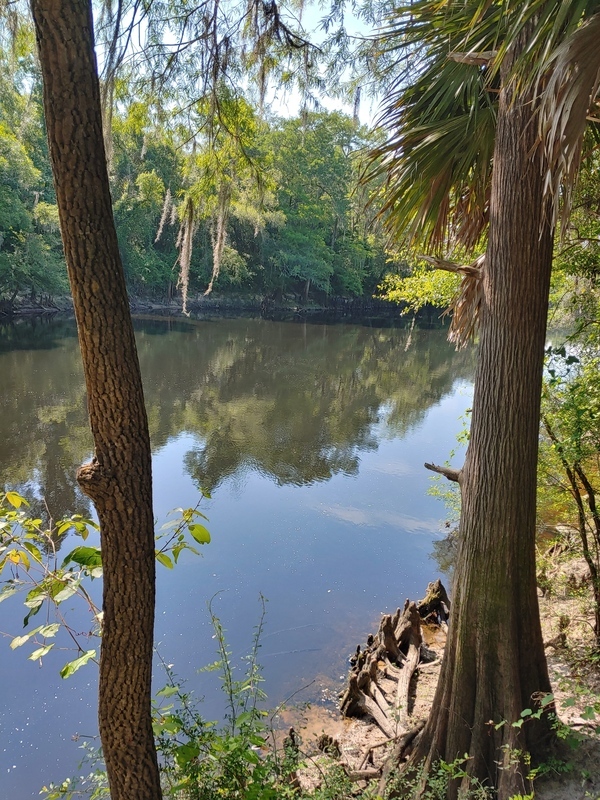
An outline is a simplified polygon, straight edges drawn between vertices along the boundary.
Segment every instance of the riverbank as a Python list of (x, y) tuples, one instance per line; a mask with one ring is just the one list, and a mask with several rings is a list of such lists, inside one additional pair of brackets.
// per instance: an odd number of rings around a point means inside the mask
[[(523, 789), (523, 796), (540, 800), (597, 800), (600, 796), (600, 671), (597, 660), (589, 658), (593, 645), (593, 616), (590, 612), (592, 597), (589, 581), (580, 560), (559, 555), (555, 560), (551, 589), (539, 590), (540, 613), (551, 681), (556, 703), (558, 737), (555, 750)], [(301, 785), (307, 790), (314, 790), (326, 781), (327, 769), (333, 767), (338, 759), (322, 754), (318, 743), (326, 736), (333, 740), (347, 772), (354, 775), (365, 769), (381, 770), (385, 764), (388, 740), (377, 725), (368, 719), (344, 719), (330, 701), (302, 710), (292, 709), (281, 712), (280, 723), (287, 728), (293, 726), (302, 736), (302, 751), (307, 757), (298, 773)], [(438, 680), (446, 638), (445, 627), (423, 627), (426, 646), (439, 657), (434, 663), (422, 665), (413, 681), (411, 724), (416, 725), (429, 716)], [(328, 698), (327, 681), (321, 680), (323, 697)]]
[[(132, 314), (189, 318), (224, 317), (249, 315), (275, 321), (297, 321), (334, 322), (342, 320), (351, 323), (369, 322), (383, 326), (393, 325), (397, 327), (412, 323), (414, 315), (407, 317), (403, 306), (373, 297), (358, 297), (354, 298), (330, 297), (324, 303), (302, 302), (292, 295), (275, 298), (260, 295), (226, 294), (213, 293), (208, 298), (201, 294), (188, 300), (185, 315), (179, 298), (168, 301), (130, 295), (130, 307)], [(53, 297), (41, 295), (34, 298), (22, 296), (0, 303), (0, 320), (6, 320), (73, 313), (73, 304), (70, 296)], [(417, 314), (418, 324), (426, 327), (439, 325), (440, 312), (438, 308), (426, 307)]]

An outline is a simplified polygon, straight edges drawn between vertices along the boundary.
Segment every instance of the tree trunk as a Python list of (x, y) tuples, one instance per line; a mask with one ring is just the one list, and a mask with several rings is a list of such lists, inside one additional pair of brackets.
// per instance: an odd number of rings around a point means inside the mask
[(93, 501), (99, 515), (104, 576), (103, 597), (103, 629), (100, 664), (99, 723), (112, 800), (160, 800), (161, 791), (151, 723), (151, 680), (155, 579), (150, 443), (137, 353), (113, 218), (103, 141), (99, 89), (94, 49), (91, 7), (88, 1), (31, 0), (44, 83), (44, 107), (62, 234), (76, 316), (88, 397), (89, 418), (95, 444), (95, 458), (77, 472), (81, 488)]
[[(552, 254), (552, 233), (543, 197), (541, 154), (534, 146), (537, 128), (531, 102), (512, 96), (503, 80), (497, 123), (491, 203), (489, 240), (483, 278), (483, 302), (479, 360), (476, 374), (470, 443), (460, 478), (462, 497), (459, 553), (455, 576), (449, 637), (433, 710), (413, 758), (429, 765), (439, 757), (449, 762), (468, 753), (467, 773), (496, 788), (502, 800), (525, 790), (518, 757), (509, 762), (517, 749), (539, 755), (550, 732), (547, 719), (525, 721), (520, 728), (511, 726), (526, 708), (536, 709), (535, 698), (550, 691), (539, 618), (535, 568), (535, 524), (536, 472), (543, 359)], [(454, 780), (447, 797), (456, 798), (460, 782)], [(506, 79), (508, 64), (501, 70)]]

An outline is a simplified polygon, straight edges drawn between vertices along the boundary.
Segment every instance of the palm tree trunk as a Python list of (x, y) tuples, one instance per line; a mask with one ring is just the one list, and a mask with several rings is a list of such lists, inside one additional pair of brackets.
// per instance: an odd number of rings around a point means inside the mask
[(113, 218), (103, 141), (99, 89), (94, 50), (92, 14), (88, 0), (31, 0), (44, 83), (44, 105), (62, 235), (74, 303), (88, 397), (89, 418), (95, 444), (95, 458), (77, 472), (81, 489), (93, 500), (99, 516), (104, 574), (103, 599), (103, 627), (99, 683), (99, 727), (112, 800), (161, 800), (161, 790), (151, 722), (151, 679), (155, 580), (150, 443), (137, 353)]
[[(530, 720), (514, 728), (524, 708), (536, 708), (536, 698), (551, 691), (540, 626), (535, 573), (535, 525), (536, 477), (542, 373), (552, 253), (552, 232), (543, 193), (541, 153), (535, 149), (536, 129), (532, 104), (513, 96), (506, 86), (509, 63), (504, 66), (495, 145), (489, 240), (483, 278), (483, 302), (479, 360), (476, 376), (470, 444), (460, 479), (462, 498), (459, 551), (448, 642), (432, 713), (413, 759), (430, 765), (438, 758), (450, 762), (468, 753), (467, 773), (496, 788), (501, 799), (525, 791), (518, 749), (540, 755), (549, 734), (548, 720)], [(449, 790), (449, 798), (456, 798), (461, 784), (457, 779)]]

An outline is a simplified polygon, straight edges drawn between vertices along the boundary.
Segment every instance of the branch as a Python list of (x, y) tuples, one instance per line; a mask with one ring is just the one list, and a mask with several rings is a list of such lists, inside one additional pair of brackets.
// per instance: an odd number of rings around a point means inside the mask
[(460, 483), (461, 476), (462, 470), (458, 470), (451, 468), (440, 466), (430, 463), (426, 462), (424, 465), (426, 469), (433, 471), (442, 475), (451, 481)]
[(367, 781), (382, 777), (381, 776), (381, 769), (375, 768), (368, 769), (364, 769), (354, 770), (346, 769), (346, 777), (352, 782)]
[(448, 58), (456, 62), (470, 65), (487, 66), (497, 55), (497, 51), (470, 52), (453, 52), (449, 53)]
[(437, 269), (474, 277), (481, 278), (481, 268), (483, 264), (483, 257), (479, 256), (471, 265), (459, 265), (454, 262), (428, 255), (419, 254), (418, 258), (425, 260)]

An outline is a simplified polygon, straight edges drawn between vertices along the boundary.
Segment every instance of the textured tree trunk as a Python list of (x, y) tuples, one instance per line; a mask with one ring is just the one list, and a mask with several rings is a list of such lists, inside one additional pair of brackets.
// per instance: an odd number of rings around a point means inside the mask
[(75, 309), (88, 396), (89, 417), (95, 444), (95, 460), (79, 469), (78, 480), (84, 492), (94, 501), (100, 521), (104, 574), (103, 607), (104, 615), (100, 665), (99, 726), (112, 800), (158, 800), (161, 796), (158, 768), (151, 725), (151, 680), (155, 579), (150, 443), (137, 353), (113, 219), (102, 133), (99, 88), (93, 42), (93, 24), (89, 0), (31, 0), (44, 83), (44, 108), (64, 246)]
[[(547, 720), (528, 720), (520, 728), (512, 726), (525, 708), (536, 708), (535, 697), (550, 691), (539, 618), (535, 569), (535, 519), (536, 477), (542, 373), (552, 252), (552, 235), (543, 198), (541, 155), (534, 149), (536, 129), (532, 104), (513, 97), (505, 87), (501, 92), (496, 135), (488, 249), (483, 280), (483, 303), (479, 361), (476, 374), (470, 443), (460, 478), (462, 501), (459, 554), (455, 577), (449, 637), (433, 710), (413, 759), (430, 763), (441, 757), (449, 762), (468, 753), (469, 759), (465, 766), (469, 773), (497, 789), (501, 800), (524, 791), (518, 757), (509, 765), (511, 753), (518, 749), (536, 754), (542, 750), (549, 734)], [(447, 796), (456, 797), (460, 786), (455, 780)]]

